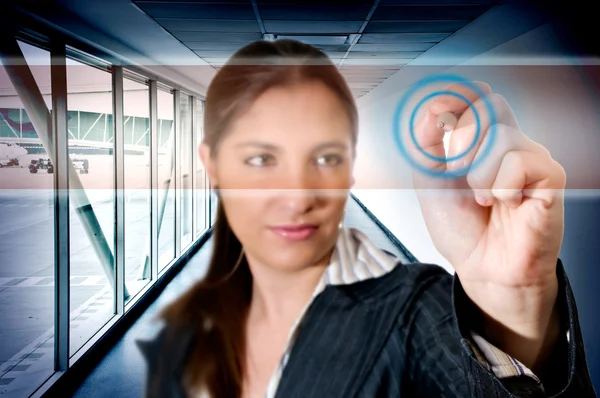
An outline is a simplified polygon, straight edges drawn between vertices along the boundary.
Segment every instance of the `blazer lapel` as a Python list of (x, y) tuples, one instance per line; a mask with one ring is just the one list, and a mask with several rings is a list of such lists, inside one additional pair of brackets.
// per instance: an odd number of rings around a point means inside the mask
[(398, 312), (403, 304), (397, 295), (375, 294), (375, 298), (370, 290), (376, 286), (370, 281), (348, 286), (329, 286), (317, 297), (308, 310), (301, 325), (288, 362), (283, 372), (275, 398), (308, 397), (352, 397), (356, 395), (373, 366), (389, 335), (393, 329)]

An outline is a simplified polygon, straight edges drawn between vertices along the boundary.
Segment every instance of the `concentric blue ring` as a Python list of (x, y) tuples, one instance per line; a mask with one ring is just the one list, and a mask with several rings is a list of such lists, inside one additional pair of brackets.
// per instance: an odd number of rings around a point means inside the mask
[[(399, 102), (394, 114), (393, 127), (394, 138), (401, 153), (413, 167), (423, 173), (434, 177), (443, 178), (454, 178), (465, 175), (469, 170), (474, 168), (484, 161), (493, 146), (496, 136), (496, 116), (493, 105), (484, 91), (471, 81), (460, 76), (448, 74), (430, 76), (423, 79), (418, 82), (407, 91)], [(410, 156), (409, 152), (403, 143), (399, 124), (403, 111), (411, 97), (418, 91), (429, 85), (435, 83), (459, 83), (464, 85), (473, 90), (482, 99), (489, 116), (490, 127), (489, 127), (487, 144), (477, 156), (471, 164), (457, 170), (452, 171), (446, 170), (433, 170), (422, 165)], [(414, 141), (414, 134), (413, 127), (416, 110), (412, 112), (409, 127), (410, 133)], [(429, 154), (425, 155), (437, 161), (446, 162), (456, 160), (456, 156), (449, 159), (435, 157)], [(476, 138), (470, 148), (465, 151), (468, 152), (476, 143), (481, 134), (480, 123), (476, 133)], [(417, 109), (428, 99), (437, 94), (434, 93), (419, 102)], [(479, 120), (479, 116), (476, 116), (476, 120)], [(460, 154), (460, 158), (465, 154)], [(417, 147), (423, 152), (422, 148)]]
[(464, 96), (455, 92), (444, 90), (431, 93), (422, 99), (415, 107), (411, 115), (409, 123), (409, 130), (413, 143), (418, 150), (427, 157), (435, 161), (444, 162), (448, 162), (457, 160), (463, 157), (473, 149), (477, 143), (481, 132), (481, 127), (479, 115), (475, 108), (472, 108), (475, 117), (476, 125), (476, 134), (470, 146), (466, 150), (459, 154), (449, 158), (433, 156), (423, 149), (417, 142), (414, 130), (414, 120), (419, 109), (424, 103), (434, 97), (441, 95), (449, 95), (460, 99), (469, 106), (474, 104)]

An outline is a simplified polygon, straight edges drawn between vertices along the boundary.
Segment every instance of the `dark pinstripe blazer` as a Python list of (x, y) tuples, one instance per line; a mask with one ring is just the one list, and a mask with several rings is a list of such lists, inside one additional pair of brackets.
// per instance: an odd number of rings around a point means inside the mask
[[(540, 376), (546, 393), (530, 378), (523, 376), (499, 380), (477, 360), (466, 336), (477, 320), (478, 314), (462, 289), (459, 279), (437, 265), (421, 264), (401, 265), (382, 277), (342, 286), (329, 286), (310, 306), (305, 316), (277, 391), (277, 398), (314, 398), (455, 397), (537, 397), (548, 396), (584, 398), (596, 396), (590, 380), (574, 298), (560, 259), (556, 270), (560, 281), (559, 306), (569, 338), (561, 340), (548, 362), (551, 366)], [(138, 342), (148, 364), (146, 397), (185, 397), (180, 382), (181, 370), (194, 337), (191, 327), (177, 329), (166, 326), (153, 341)]]

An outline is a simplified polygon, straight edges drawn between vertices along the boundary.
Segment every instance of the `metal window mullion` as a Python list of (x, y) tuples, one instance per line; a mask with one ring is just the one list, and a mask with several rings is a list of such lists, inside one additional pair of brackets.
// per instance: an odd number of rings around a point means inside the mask
[(124, 184), (124, 146), (123, 103), (123, 70), (121, 66), (114, 66), (112, 71), (113, 113), (114, 177), (115, 221), (115, 239), (114, 243), (116, 272), (115, 275), (115, 314), (124, 314), (125, 292), (125, 217)]
[(64, 43), (53, 43), (51, 50), (51, 95), (53, 112), (51, 113), (54, 160), (54, 228), (55, 250), (55, 344), (55, 371), (65, 371), (69, 367), (70, 297), (69, 285), (70, 277), (70, 250), (69, 167), (67, 123), (67, 87), (66, 48)]
[(197, 213), (199, 209), (197, 209), (197, 188), (198, 184), (197, 177), (197, 158), (198, 138), (197, 134), (198, 130), (198, 124), (196, 119), (197, 115), (197, 108), (199, 101), (197, 97), (193, 96), (191, 98), (191, 104), (192, 148), (187, 149), (192, 151), (191, 156), (192, 161), (191, 172), (191, 179), (192, 187), (191, 185), (192, 199), (192, 221), (191, 225), (192, 231), (192, 240), (194, 241), (199, 238), (197, 231)]
[(132, 116), (132, 125), (131, 140), (131, 144), (133, 144), (135, 140), (135, 116)]
[[(108, 114), (105, 114), (104, 117), (104, 134), (103, 132), (104, 142), (106, 142), (107, 141), (106, 136), (107, 138), (108, 128)], [(113, 144), (114, 142), (114, 130), (113, 132)], [(114, 92), (113, 90), (113, 94), (114, 96)], [(82, 138), (85, 139), (85, 138), (86, 137)]]
[(159, 206), (158, 201), (159, 197), (158, 192), (158, 154), (159, 144), (158, 117), (158, 85), (156, 80), (150, 80), (149, 84), (150, 94), (150, 147), (151, 161), (150, 159), (151, 179), (151, 204), (150, 247), (149, 254), (150, 258), (151, 280), (155, 281), (158, 276), (158, 258), (159, 254), (158, 247), (158, 239), (159, 235), (158, 228)]
[(181, 94), (179, 90), (173, 90), (174, 108), (174, 121), (173, 138), (174, 158), (173, 162), (174, 168), (174, 175), (172, 181), (172, 187), (174, 192), (175, 218), (175, 237), (174, 241), (175, 249), (175, 257), (178, 258), (181, 252), (181, 198), (180, 194), (181, 184), (181, 150), (180, 145), (182, 133), (181, 123), (182, 119), (180, 114), (181, 110), (180, 102)]

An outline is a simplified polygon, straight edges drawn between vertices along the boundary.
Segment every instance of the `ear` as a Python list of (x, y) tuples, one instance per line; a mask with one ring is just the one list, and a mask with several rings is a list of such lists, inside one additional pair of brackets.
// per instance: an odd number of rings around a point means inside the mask
[(213, 187), (217, 186), (216, 169), (215, 161), (211, 156), (210, 150), (209, 146), (204, 143), (201, 143), (198, 148), (198, 152), (201, 159), (206, 169), (210, 182)]

